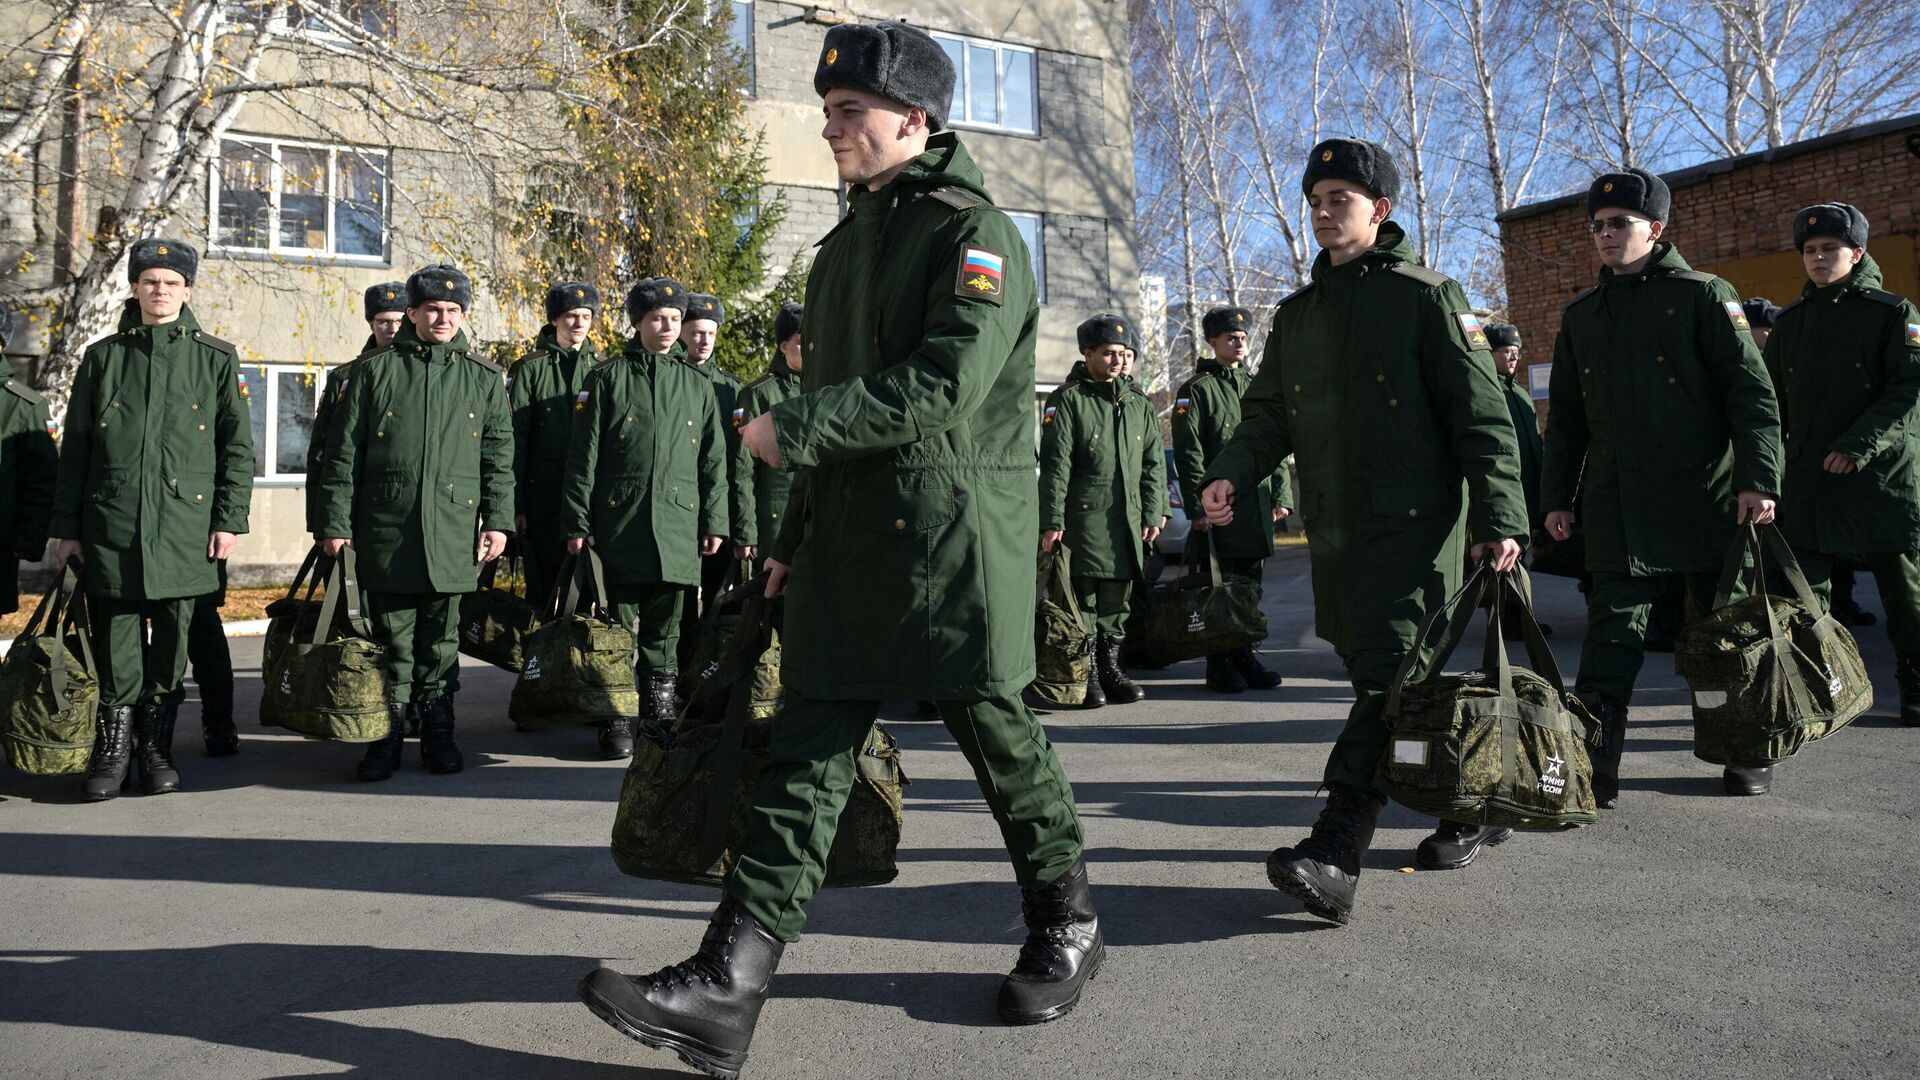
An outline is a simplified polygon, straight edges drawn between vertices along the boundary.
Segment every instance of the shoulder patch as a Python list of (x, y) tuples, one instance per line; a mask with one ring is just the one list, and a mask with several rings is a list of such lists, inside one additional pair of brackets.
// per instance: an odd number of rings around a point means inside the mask
[(1485, 350), (1490, 348), (1490, 343), (1480, 319), (1471, 311), (1455, 313), (1455, 317), (1470, 347), (1477, 350)]
[(1736, 330), (1751, 331), (1751, 326), (1747, 318), (1742, 303), (1736, 300), (1730, 300), (1722, 302), (1722, 307)]
[(1001, 305), (1006, 261), (1004, 255), (982, 247), (963, 245), (958, 267), (955, 291), (960, 297), (986, 300), (996, 305)]
[(1595, 295), (1599, 290), (1599, 286), (1596, 285), (1577, 295), (1562, 305), (1562, 311), (1563, 313), (1585, 300)]
[(472, 353), (467, 353), (466, 358), (472, 362), (496, 374), (504, 374), (503, 368), (491, 361)]
[(1302, 296), (1308, 292), (1313, 288), (1313, 283), (1310, 282), (1284, 297), (1276, 305), (1276, 309)]
[(1904, 328), (1905, 341), (1907, 345), (1920, 347), (1920, 323), (1907, 322)]
[(1861, 290), (1861, 294), (1868, 299), (1891, 306), (1898, 307), (1902, 306), (1905, 302), (1904, 298), (1897, 294), (1883, 290), (1870, 288)]
[(6, 390), (30, 403), (38, 403), (44, 400), (44, 396), (24, 383), (8, 377), (4, 382)]
[(984, 204), (986, 200), (971, 192), (955, 187), (943, 187), (930, 192), (931, 197), (957, 210), (968, 210)]
[(1052, 426), (1055, 422), (1058, 412), (1058, 406), (1055, 404), (1049, 404), (1044, 407), (1042, 421), (1042, 426)]
[(196, 330), (193, 335), (194, 341), (230, 355), (237, 356), (237, 350), (235, 346), (202, 330)]
[(1433, 288), (1447, 283), (1451, 280), (1444, 274), (1426, 267), (1406, 262), (1395, 262), (1390, 269)]

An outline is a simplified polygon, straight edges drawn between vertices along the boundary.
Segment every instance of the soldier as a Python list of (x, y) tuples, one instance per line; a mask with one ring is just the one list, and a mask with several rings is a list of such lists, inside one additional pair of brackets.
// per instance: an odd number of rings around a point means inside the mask
[(944, 123), (956, 77), (943, 49), (924, 32), (894, 22), (830, 27), (814, 77), (827, 113), (823, 132), (848, 190), (849, 212), (822, 243), (808, 280), (803, 393), (746, 424), (741, 439), (759, 460), (798, 471), (782, 533), (769, 551), (767, 592), (787, 592), (782, 678), (787, 691), (735, 865), (698, 953), (649, 977), (629, 978), (601, 968), (581, 984), (583, 1000), (619, 1030), (721, 1077), (739, 1073), (778, 959), (804, 925), (804, 905), (819, 886), (863, 745), (882, 700), (931, 699), (975, 772), (1013, 860), (1030, 935), (999, 995), (999, 1015), (1010, 1023), (1041, 1023), (1069, 1012), (1105, 955), (1081, 857), (1083, 838), (1071, 791), (1044, 732), (1018, 695), (1033, 679), (1034, 538), (1037, 534), (1031, 401), (1038, 308), (1029, 255), (1014, 224), (990, 202), (976, 165)]
[(563, 486), (575, 406), (589, 374), (601, 359), (588, 336), (601, 310), (601, 297), (592, 284), (573, 280), (553, 285), (545, 299), (546, 325), (539, 332), (532, 350), (515, 363), (510, 372), (509, 385), (515, 437), (514, 454), (517, 534), (526, 569), (528, 596), (537, 604), (550, 600), (566, 550), (566, 535), (561, 523)]
[(353, 359), (327, 369), (309, 438), (307, 474), (307, 528), (318, 540), (322, 489), (321, 481), (327, 436), (331, 428), (335, 404), (342, 395), (354, 364), (372, 354), (389, 348), (406, 319), (406, 282), (391, 281), (368, 287), (363, 293), (363, 311), (371, 333), (360, 351)]
[[(712, 294), (689, 293), (681, 335), (685, 362), (710, 382), (723, 428), (723, 449), (726, 455), (724, 485), (728, 502), (718, 532), (733, 539), (737, 548), (742, 523), (732, 520), (733, 490), (747, 482), (744, 476), (734, 476), (734, 460), (739, 443), (737, 430), (731, 422), (743, 380), (721, 368), (712, 359), (726, 314), (724, 303)], [(684, 590), (677, 655), (682, 666), (691, 662), (691, 653), (697, 643), (700, 612), (724, 586), (726, 572), (733, 555), (722, 549), (702, 558), (698, 586)]]
[(248, 524), (253, 468), (250, 423), (234, 346), (201, 331), (188, 303), (197, 267), (197, 251), (178, 240), (149, 238), (130, 248), (128, 276), (134, 287), (115, 334), (87, 348), (73, 381), (50, 531), (61, 539), (56, 562), (80, 556), (100, 686), (100, 728), (82, 794), (90, 801), (113, 799), (129, 777), (130, 755), (137, 756), (146, 794), (178, 791), (180, 780), (171, 751), (194, 599), (217, 588), (216, 563), (228, 557)]
[(325, 457), (319, 534), (326, 554), (335, 557), (351, 543), (374, 640), (384, 648), (391, 733), (368, 747), (357, 773), (361, 781), (385, 781), (399, 768), (410, 723), (419, 725), (421, 763), (436, 775), (460, 772), (465, 761), (454, 740), (453, 698), (458, 689), (458, 597), (476, 589), (479, 567), (504, 552), (513, 507), (512, 432), (506, 393), (498, 366), (472, 353), (463, 327), (473, 299), (470, 278), (452, 266), (437, 263), (418, 270), (406, 280), (406, 321), (390, 346), (356, 361), (336, 404)]
[[(0, 614), (11, 614), (18, 606), (18, 562), (38, 562), (44, 554), (54, 492), (58, 455), (53, 436), (54, 427), (45, 398), (27, 384), (24, 371), (16, 371), (11, 364), (0, 386), (0, 492), (6, 495), (0, 502)], [(0, 353), (4, 351), (12, 336), (14, 317), (11, 311), (0, 307)]]
[(1750, 332), (1757, 346), (1764, 350), (1777, 317), (1782, 309), (1766, 298), (1757, 296), (1748, 298), (1744, 301), (1742, 306), (1750, 327)]
[[(1200, 533), (1219, 559), (1222, 571), (1262, 583), (1263, 561), (1273, 553), (1273, 527), (1291, 513), (1292, 495), (1284, 463), (1277, 464), (1271, 476), (1247, 491), (1249, 498), (1231, 526), (1215, 530), (1199, 512), (1203, 478), (1219, 451), (1231, 438), (1242, 415), (1241, 399), (1254, 377), (1243, 364), (1250, 350), (1251, 313), (1239, 307), (1221, 307), (1208, 311), (1202, 318), (1203, 334), (1214, 356), (1211, 361), (1200, 361), (1195, 374), (1176, 391), (1171, 423), (1175, 470), (1193, 530)], [(1282, 678), (1260, 663), (1251, 645), (1207, 658), (1206, 686), (1219, 693), (1241, 693), (1250, 688), (1264, 690), (1279, 686)]]
[(1115, 315), (1100, 315), (1081, 323), (1076, 333), (1082, 357), (1064, 385), (1045, 402), (1042, 419), (1040, 497), (1040, 550), (1049, 551), (1064, 540), (1071, 550), (1073, 582), (1086, 630), (1093, 639), (1095, 664), (1088, 681), (1085, 707), (1134, 703), (1146, 695), (1123, 671), (1119, 660), (1134, 582), (1145, 578), (1144, 546), (1157, 538), (1167, 517), (1164, 457), (1157, 417), (1151, 403), (1119, 371), (1133, 340), (1130, 321)]
[[(755, 562), (762, 548), (777, 536), (787, 504), (793, 474), (755, 460), (735, 436), (731, 515), (735, 531), (736, 557)], [(775, 321), (776, 350), (768, 372), (744, 386), (726, 422), (735, 432), (776, 405), (799, 395), (804, 362), (801, 344), (803, 304), (787, 303), (778, 311)]]
[(1920, 313), (1911, 301), (1883, 289), (1880, 266), (1867, 251), (1868, 221), (1857, 208), (1841, 202), (1803, 208), (1794, 218), (1793, 237), (1809, 279), (1799, 299), (1781, 310), (1764, 355), (1779, 396), (1787, 457), (1782, 502), (1790, 510), (1780, 525), (1817, 592), (1825, 593), (1834, 557), (1853, 557), (1873, 571), (1887, 611), (1887, 632), (1896, 652), (1901, 720), (1906, 727), (1920, 726), (1920, 439), (1914, 425), (1920, 410)]
[[(1554, 352), (1542, 490), (1548, 532), (1561, 541), (1571, 536), (1576, 489), (1592, 586), (1587, 595), (1589, 617), (1576, 687), (1602, 726), (1606, 745), (1593, 759), (1595, 796), (1603, 808), (1615, 806), (1629, 704), (1643, 660), (1650, 605), (1668, 581), (1679, 575), (1690, 617), (1705, 615), (1739, 522), (1771, 523), (1780, 486), (1781, 442), (1775, 397), (1738, 296), (1726, 281), (1691, 269), (1664, 232), (1671, 199), (1665, 181), (1640, 169), (1600, 175), (1587, 191), (1588, 227), (1603, 265), (1598, 285), (1565, 304)], [(1771, 771), (1728, 768), (1723, 781), (1730, 794), (1765, 793)]]
[[(1536, 411), (1530, 392), (1517, 383), (1523, 342), (1516, 326), (1496, 323), (1485, 328), (1495, 367), (1515, 432), (1520, 458), (1521, 483), (1526, 503), (1529, 533), (1542, 525), (1542, 513), (1539, 504), (1539, 481), (1543, 444)], [(1508, 602), (1507, 628), (1511, 636), (1519, 631), (1519, 613), (1513, 600)], [(1538, 624), (1543, 636), (1551, 636), (1551, 626)]]
[[(1231, 524), (1242, 511), (1235, 497), (1255, 491), (1292, 452), (1300, 474), (1300, 506), (1308, 522), (1317, 633), (1334, 645), (1351, 678), (1356, 700), (1325, 768), (1328, 801), (1305, 841), (1273, 852), (1266, 863), (1269, 880), (1322, 918), (1345, 924), (1351, 915), (1358, 874), (1385, 800), (1372, 785), (1389, 737), (1384, 720), (1387, 691), (1424, 618), (1456, 590), (1466, 558), (1508, 569), (1518, 561), (1527, 526), (1513, 429), (1486, 351), (1489, 343), (1459, 284), (1418, 264), (1405, 232), (1391, 217), (1400, 177), (1389, 152), (1371, 142), (1331, 138), (1313, 147), (1301, 181), (1320, 251), (1308, 284), (1279, 303), (1237, 429), (1202, 478), (1203, 508), (1215, 528)], [(1483, 845), (1504, 840), (1504, 831), (1445, 821), (1415, 855), (1430, 870), (1465, 866)], [(1244, 508), (1264, 524), (1264, 505), (1255, 494)]]
[[(678, 714), (674, 699), (681, 607), (686, 587), (699, 583), (700, 559), (719, 550), (726, 527), (724, 438), (712, 384), (692, 366), (680, 361), (676, 345), (689, 294), (675, 279), (659, 277), (643, 279), (628, 294), (625, 310), (636, 331), (621, 355), (594, 368), (578, 396), (562, 491), (562, 527), (571, 555), (591, 544), (605, 563), (607, 584), (616, 619), (634, 632), (636, 681), (646, 687), (642, 710), (651, 737), (662, 738)], [(599, 747), (608, 759), (631, 757), (634, 733), (629, 717), (602, 722)]]

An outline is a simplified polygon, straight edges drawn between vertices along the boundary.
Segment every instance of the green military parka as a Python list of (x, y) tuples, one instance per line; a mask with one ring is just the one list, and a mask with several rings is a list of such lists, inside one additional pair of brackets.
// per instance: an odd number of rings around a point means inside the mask
[[(1198, 363), (1195, 375), (1176, 390), (1171, 419), (1174, 470), (1180, 484), (1183, 509), (1191, 520), (1205, 520), (1201, 502), (1202, 479), (1223, 447), (1230, 441), (1242, 417), (1242, 399), (1254, 378), (1244, 363), (1229, 367), (1209, 358)], [(1293, 509), (1295, 500), (1286, 466), (1281, 462), (1270, 476), (1238, 496), (1235, 519), (1229, 525), (1204, 532), (1216, 556), (1234, 559), (1265, 559), (1273, 554), (1274, 507)]]
[(1168, 512), (1164, 454), (1157, 417), (1150, 399), (1121, 378), (1100, 382), (1091, 378), (1084, 361), (1077, 363), (1067, 381), (1049, 397), (1043, 409), (1040, 454), (1040, 528), (1061, 530), (1072, 554), (1071, 567), (1074, 576), (1115, 579), (1144, 577), (1142, 527), (1158, 527)]
[(541, 328), (531, 351), (516, 361), (509, 371), (509, 398), (513, 421), (516, 515), (528, 518), (528, 531), (559, 531), (563, 505), (562, 489), (577, 403), (591, 371), (601, 360), (590, 338), (576, 350), (564, 350), (558, 345), (552, 325)]
[(777, 535), (786, 509), (794, 473), (773, 468), (751, 457), (738, 437), (738, 431), (756, 417), (801, 393), (801, 377), (788, 366), (783, 356), (776, 350), (770, 370), (741, 389), (730, 416), (724, 418), (735, 434), (731, 440), (734, 458), (731, 491), (731, 510), (735, 543), (756, 547), (772, 543)]
[(7, 376), (0, 384), (0, 615), (16, 610), (18, 593), (18, 558), (39, 559), (45, 549), (54, 494), (58, 455), (46, 399), (20, 379)]

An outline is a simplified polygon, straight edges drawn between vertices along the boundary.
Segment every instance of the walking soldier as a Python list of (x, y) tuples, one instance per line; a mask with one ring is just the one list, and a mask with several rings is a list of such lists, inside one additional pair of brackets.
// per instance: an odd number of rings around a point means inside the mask
[(549, 599), (566, 552), (566, 535), (561, 522), (563, 485), (576, 403), (590, 372), (601, 360), (588, 336), (601, 311), (601, 295), (588, 283), (570, 280), (550, 287), (544, 304), (548, 325), (540, 330), (532, 350), (515, 363), (509, 372), (509, 393), (513, 419), (517, 539), (526, 567), (528, 595), (536, 604)]
[(472, 303), (472, 282), (457, 268), (439, 263), (416, 271), (406, 282), (407, 319), (390, 346), (356, 362), (336, 405), (323, 472), (320, 534), (326, 554), (336, 557), (351, 542), (374, 639), (384, 648), (392, 729), (387, 738), (369, 745), (357, 772), (363, 781), (385, 781), (399, 767), (410, 717), (417, 719), (422, 763), (435, 775), (461, 771), (464, 758), (454, 742), (453, 698), (458, 689), (458, 600), (477, 586), (479, 567), (504, 551), (513, 505), (512, 430), (500, 368), (472, 353), (463, 327)]
[(217, 589), (216, 561), (227, 558), (248, 524), (253, 468), (249, 418), (234, 346), (201, 331), (188, 303), (197, 267), (197, 251), (176, 239), (144, 239), (130, 249), (128, 274), (134, 288), (115, 334), (89, 347), (76, 374), (66, 416), (51, 531), (62, 539), (56, 560), (80, 556), (100, 682), (100, 731), (82, 793), (90, 800), (114, 799), (129, 775), (130, 755), (137, 758), (147, 794), (176, 791), (180, 782), (171, 747), (186, 658), (193, 599)]
[[(722, 300), (710, 294), (689, 293), (681, 335), (686, 363), (710, 383), (722, 425), (726, 475), (723, 484), (727, 503), (718, 532), (737, 544), (743, 525), (731, 515), (736, 501), (730, 492), (750, 481), (744, 473), (735, 475), (734, 460), (740, 443), (732, 421), (743, 380), (719, 367), (713, 359), (719, 333), (727, 314)], [(723, 579), (734, 556), (730, 551), (720, 550), (702, 557), (698, 587), (684, 590), (677, 655), (682, 664), (691, 663), (702, 605), (711, 601), (725, 584)]]
[(731, 485), (735, 548), (736, 557), (754, 561), (764, 546), (770, 544), (780, 528), (787, 505), (793, 474), (754, 459), (737, 437), (737, 432), (753, 419), (801, 393), (801, 374), (804, 364), (801, 332), (803, 304), (789, 303), (782, 306), (775, 319), (776, 350), (768, 372), (744, 386), (729, 416), (722, 418), (736, 434)]

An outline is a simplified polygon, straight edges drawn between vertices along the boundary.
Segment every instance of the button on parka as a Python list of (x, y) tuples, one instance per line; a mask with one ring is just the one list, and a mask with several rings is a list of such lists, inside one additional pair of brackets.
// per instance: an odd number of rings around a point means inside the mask
[(174, 599), (208, 594), (219, 588), (217, 568), (206, 556), (210, 532), (247, 533), (254, 466), (249, 415), (234, 347), (202, 331), (189, 306), (184, 306), (175, 322), (151, 326), (141, 323), (138, 302), (129, 299), (116, 334), (88, 347), (75, 376), (64, 425), (51, 535), (81, 541), (86, 591), (92, 595), (129, 599)]
[(1075, 576), (1128, 580), (1144, 576), (1142, 527), (1159, 526), (1167, 510), (1164, 452), (1154, 408), (1148, 398), (1124, 380), (1094, 381), (1082, 360), (1043, 406), (1041, 439), (1040, 516), (1042, 529), (1064, 529)]

